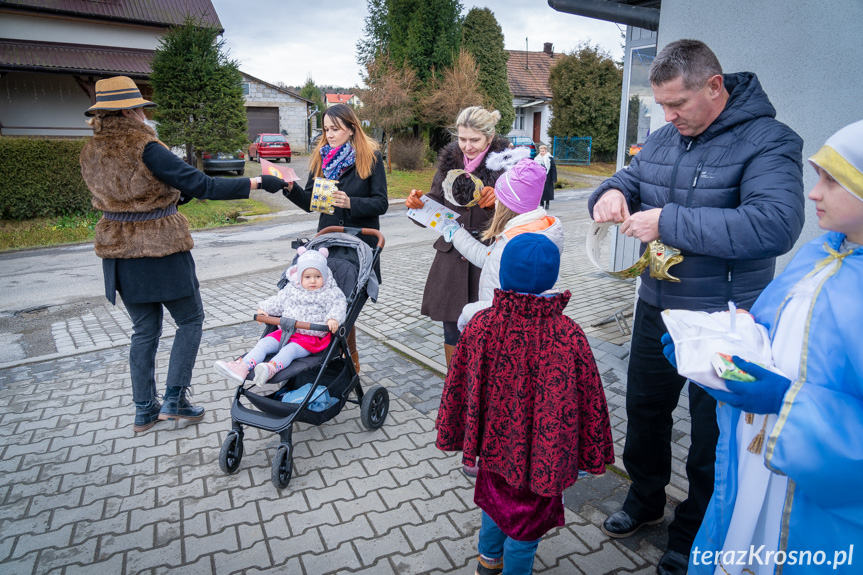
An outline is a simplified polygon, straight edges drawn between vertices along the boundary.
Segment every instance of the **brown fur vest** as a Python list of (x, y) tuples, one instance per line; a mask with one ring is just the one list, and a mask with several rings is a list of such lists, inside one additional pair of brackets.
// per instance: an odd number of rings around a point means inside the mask
[[(145, 146), (151, 142), (160, 142), (154, 130), (143, 123), (123, 116), (108, 116), (102, 119), (102, 127), (83, 147), (80, 157), (82, 176), (93, 196), (91, 205), (99, 211), (141, 213), (165, 208), (178, 203), (180, 192), (157, 179), (145, 165), (142, 158)], [(193, 243), (187, 219), (179, 213), (152, 220), (128, 222), (100, 219), (96, 226), (94, 243), (96, 255), (101, 258), (120, 258), (160, 257), (193, 249)]]

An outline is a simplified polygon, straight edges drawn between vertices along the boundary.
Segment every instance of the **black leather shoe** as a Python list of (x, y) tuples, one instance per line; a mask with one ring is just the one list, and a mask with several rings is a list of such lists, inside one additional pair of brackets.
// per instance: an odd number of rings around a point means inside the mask
[(676, 551), (670, 549), (665, 551), (657, 566), (657, 575), (686, 575), (688, 568), (688, 556), (682, 554)]
[(199, 422), (203, 417), (206, 410), (202, 407), (197, 407), (192, 405), (186, 397), (187, 387), (168, 387), (164, 399), (164, 403), (161, 408), (158, 418), (161, 420), (168, 420), (185, 419), (191, 422)]
[(157, 400), (153, 399), (152, 401), (136, 404), (136, 414), (133, 427), (133, 431), (136, 433), (145, 431), (151, 428), (158, 421), (160, 412), (161, 406)]
[(622, 510), (609, 516), (602, 524), (601, 529), (605, 534), (613, 538), (625, 538), (634, 534), (637, 530), (646, 525), (652, 525), (661, 523), (664, 519), (664, 515), (652, 520), (642, 521), (638, 521)]

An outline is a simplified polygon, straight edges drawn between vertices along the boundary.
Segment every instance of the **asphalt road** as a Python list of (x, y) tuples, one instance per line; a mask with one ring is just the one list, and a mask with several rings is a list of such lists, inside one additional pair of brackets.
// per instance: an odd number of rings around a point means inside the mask
[[(38, 343), (40, 333), (45, 333), (45, 354), (50, 347), (49, 331), (52, 322), (82, 316), (92, 309), (101, 308), (105, 303), (101, 260), (94, 253), (92, 243), (36, 249), (0, 254), (0, 344), (4, 344), (4, 337), (14, 338), (16, 334), (25, 334), (29, 341)], [(195, 247), (193, 252), (199, 280), (203, 284), (248, 274), (269, 273), (287, 266), (294, 254), (290, 243), (297, 238), (314, 236), (317, 218), (298, 209), (284, 197), (256, 191), (252, 193), (278, 211), (272, 218), (216, 229), (193, 232)], [(415, 225), (406, 217), (403, 201), (394, 201), (381, 220), (381, 227), (386, 239), (386, 250), (414, 246), (418, 249), (430, 249), (436, 234)], [(564, 220), (583, 216), (584, 198), (589, 190), (558, 192), (558, 199), (552, 203), (551, 213)], [(294, 162), (293, 166), (299, 175), (306, 162)]]

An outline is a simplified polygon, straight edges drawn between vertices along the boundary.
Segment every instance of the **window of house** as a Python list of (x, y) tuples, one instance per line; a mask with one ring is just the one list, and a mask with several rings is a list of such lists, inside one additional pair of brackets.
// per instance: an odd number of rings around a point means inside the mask
[(250, 83), (248, 82), (242, 82), (243, 95), (247, 97), (250, 93)]
[(515, 110), (516, 114), (515, 119), (513, 123), (513, 131), (522, 130), (524, 129), (524, 109), (516, 107)]
[(650, 66), (656, 55), (656, 45), (644, 47), (633, 48), (631, 52), (631, 60), (628, 99), (628, 112), (626, 120), (626, 134), (624, 154), (624, 161), (627, 166), (632, 157), (638, 153), (650, 132), (650, 112), (653, 99), (652, 89), (648, 77)]

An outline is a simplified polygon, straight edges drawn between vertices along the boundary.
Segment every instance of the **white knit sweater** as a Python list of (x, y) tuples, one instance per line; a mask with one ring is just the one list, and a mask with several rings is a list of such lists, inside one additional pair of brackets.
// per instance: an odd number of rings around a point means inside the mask
[[(329, 319), (334, 319), (342, 325), (346, 316), (346, 298), (330, 273), (323, 288), (311, 291), (307, 290), (293, 281), (288, 281), (286, 286), (273, 296), (259, 303), (258, 307), (269, 315), (287, 317), (300, 321), (323, 324)], [(300, 333), (321, 337), (325, 336), (326, 332), (306, 330), (296, 330)]]

